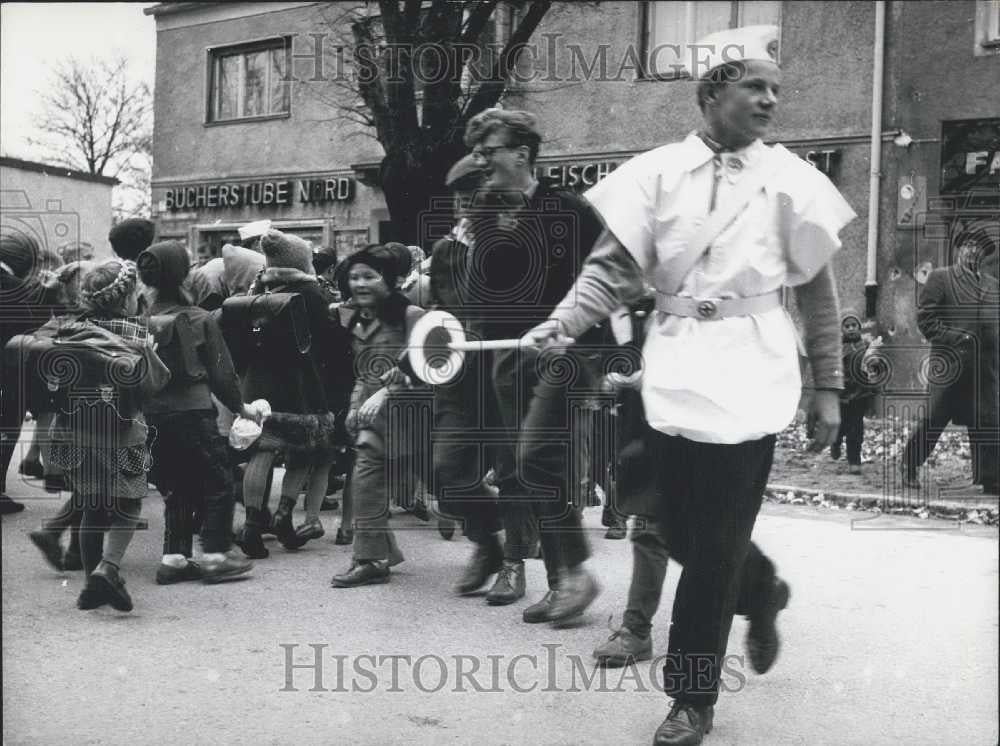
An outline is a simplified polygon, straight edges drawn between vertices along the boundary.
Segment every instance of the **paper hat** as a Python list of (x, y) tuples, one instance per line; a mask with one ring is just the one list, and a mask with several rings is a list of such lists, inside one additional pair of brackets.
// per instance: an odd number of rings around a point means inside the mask
[(685, 63), (686, 71), (696, 80), (704, 78), (716, 67), (731, 62), (758, 60), (768, 61), (777, 64), (779, 29), (776, 25), (754, 25), (720, 31), (708, 35), (688, 47)]
[(262, 236), (271, 228), (271, 220), (265, 219), (246, 224), (238, 229), (239, 236), (241, 241)]

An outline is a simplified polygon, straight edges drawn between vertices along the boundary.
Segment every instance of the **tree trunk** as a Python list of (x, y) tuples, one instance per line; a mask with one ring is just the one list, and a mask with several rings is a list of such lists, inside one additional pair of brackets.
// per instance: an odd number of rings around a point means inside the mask
[(445, 177), (450, 167), (466, 153), (461, 144), (443, 142), (428, 147), (417, 153), (400, 152), (387, 154), (383, 159), (381, 167), (382, 188), (391, 218), (393, 233), (396, 240), (409, 245), (419, 245), (428, 252), (434, 242), (446, 233), (439, 227), (450, 219), (450, 192), (444, 187)]

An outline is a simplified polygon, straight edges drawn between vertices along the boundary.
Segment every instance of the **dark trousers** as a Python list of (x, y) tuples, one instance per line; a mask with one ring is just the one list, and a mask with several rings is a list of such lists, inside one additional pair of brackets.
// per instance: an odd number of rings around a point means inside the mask
[[(659, 607), (670, 554), (663, 528), (656, 521), (645, 521), (641, 528), (633, 529), (631, 536), (633, 560), (632, 573), (624, 616), (623, 625), (639, 637), (648, 637), (651, 631), (653, 618)], [(767, 588), (772, 584), (776, 574), (772, 561), (764, 555), (756, 544), (751, 542), (741, 576), (740, 591), (733, 614), (749, 615), (757, 602), (752, 595), (754, 588)]]
[(234, 483), (225, 440), (217, 431), (215, 410), (193, 410), (166, 414), (152, 414), (147, 417), (151, 435), (150, 447), (153, 458), (154, 479), (161, 492), (166, 495), (164, 513), (165, 524), (163, 554), (180, 554), (191, 557), (193, 534), (199, 530), (203, 550), (207, 553), (227, 552), (230, 548), (234, 507)]
[(857, 398), (846, 402), (840, 401), (840, 408), (841, 424), (834, 445), (836, 451), (840, 450), (842, 442), (846, 439), (846, 451), (848, 463), (852, 465), (861, 465), (861, 451), (864, 435), (864, 416), (869, 402), (868, 398)]
[[(774, 577), (773, 565), (750, 541), (773, 459), (775, 436), (737, 444), (706, 444), (651, 431), (648, 436), (651, 463), (657, 464), (661, 511), (658, 520), (667, 551), (683, 567), (675, 595), (664, 675), (667, 695), (699, 707), (716, 703), (733, 613), (753, 614), (759, 599), (765, 599)], [(640, 541), (640, 547), (656, 543)]]
[[(925, 415), (919, 419), (903, 451), (902, 462), (908, 474), (915, 477), (920, 467), (933, 451), (941, 435), (959, 412), (968, 411), (971, 405), (961, 398), (973, 396), (972, 389), (959, 384), (931, 392)], [(974, 423), (967, 425), (970, 449), (973, 453), (974, 481), (988, 487), (996, 487), (1000, 473), (1000, 445), (996, 423), (974, 421), (981, 418), (975, 406), (967, 417), (973, 417)]]
[[(587, 443), (579, 442), (593, 416), (592, 400), (596, 393), (594, 377), (587, 363), (573, 355), (540, 354), (530, 349), (496, 351), (492, 366), (492, 383), (504, 428), (515, 444), (512, 463), (498, 462), (498, 470), (501, 504), (525, 506), (529, 511), (540, 541), (550, 588), (555, 587), (562, 568), (576, 568), (590, 556), (589, 546), (582, 528), (580, 509), (585, 504), (579, 467), (587, 468)], [(518, 549), (527, 558), (533, 545), (533, 537), (526, 536)]]
[(483, 486), (482, 479), (496, 463), (498, 449), (505, 445), (491, 443), (488, 434), (499, 432), (500, 422), (492, 387), (485, 375), (483, 354), (466, 354), (462, 372), (455, 381), (434, 387), (432, 433), (433, 474), (429, 490), (436, 496), (440, 512), (463, 522), (465, 536), (479, 545), (503, 528), (500, 507), (494, 494)]

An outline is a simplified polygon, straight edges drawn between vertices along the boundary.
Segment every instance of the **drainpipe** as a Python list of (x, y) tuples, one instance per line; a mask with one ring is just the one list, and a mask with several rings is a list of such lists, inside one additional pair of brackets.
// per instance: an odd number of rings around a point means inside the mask
[(875, 30), (872, 87), (872, 104), (869, 201), (868, 210), (867, 259), (865, 291), (866, 308), (865, 316), (872, 319), (875, 315), (878, 290), (877, 271), (877, 258), (881, 172), (881, 145), (883, 86), (883, 70), (885, 39), (885, 0), (878, 0), (875, 4)]

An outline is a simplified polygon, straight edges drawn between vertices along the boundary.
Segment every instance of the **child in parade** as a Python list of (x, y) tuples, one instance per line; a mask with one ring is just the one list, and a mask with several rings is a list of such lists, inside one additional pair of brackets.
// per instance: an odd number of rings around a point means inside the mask
[(111, 260), (98, 265), (83, 277), (81, 287), (82, 316), (51, 320), (38, 333), (48, 333), (73, 346), (87, 346), (98, 352), (119, 356), (126, 353), (138, 359), (133, 396), (125, 396), (121, 374), (107, 370), (108, 386), (102, 386), (101, 401), (85, 404), (70, 412), (57, 412), (50, 435), (49, 457), (66, 471), (71, 486), (83, 503), (80, 538), (82, 561), (88, 578), (76, 605), (84, 611), (108, 604), (119, 611), (131, 611), (133, 603), (120, 574), (121, 561), (134, 533), (146, 492), (150, 457), (146, 444), (147, 430), (140, 405), (165, 385), (171, 375), (154, 351), (154, 342), (144, 322), (136, 316), (138, 301), (136, 266), (132, 261)]
[(398, 291), (396, 282), (401, 273), (398, 254), (383, 246), (370, 245), (348, 258), (346, 268), (348, 290), (354, 309), (348, 328), (353, 340), (356, 379), (347, 420), (348, 427), (355, 435), (356, 456), (350, 483), (354, 514), (353, 563), (347, 571), (332, 577), (331, 586), (341, 588), (388, 582), (391, 568), (404, 560), (388, 522), (390, 501), (398, 496), (411, 494), (415, 481), (402, 478), (399, 484), (387, 484), (387, 473), (397, 474), (398, 469), (388, 469), (389, 462), (405, 457), (403, 450), (413, 441), (404, 434), (387, 432), (387, 405), (392, 392), (404, 388), (405, 374), (395, 365), (406, 346), (409, 328), (423, 312)]
[[(296, 549), (325, 534), (319, 514), (326, 491), (328, 474), (335, 458), (335, 414), (344, 415), (350, 379), (350, 359), (346, 331), (330, 319), (327, 298), (314, 273), (311, 248), (303, 238), (269, 229), (259, 240), (267, 265), (250, 289), (250, 295), (275, 292), (300, 294), (304, 299), (308, 319), (310, 342), (308, 350), (292, 359), (261, 355), (251, 361), (243, 381), (244, 398), (248, 400), (267, 399), (274, 413), (271, 424), (282, 423), (307, 439), (286, 449), (286, 470), (281, 489), (281, 499), (270, 524), (285, 549)], [(268, 480), (263, 485), (244, 482), (244, 498), (247, 511), (247, 521), (237, 541), (249, 557), (262, 558), (269, 554), (259, 538), (265, 522)], [(296, 528), (292, 526), (292, 515), (299, 493), (305, 491), (306, 522)]]
[[(252, 420), (257, 414), (242, 402), (232, 360), (214, 316), (193, 304), (182, 286), (189, 271), (189, 254), (179, 241), (167, 241), (153, 244), (138, 257), (138, 269), (151, 303), (147, 315), (171, 323), (183, 317), (184, 335), (175, 325), (172, 343), (178, 346), (180, 362), (190, 361), (189, 366), (166, 359), (172, 373), (170, 382), (143, 407), (154, 436), (151, 443), (156, 483), (165, 496), (163, 557), (155, 578), (160, 585), (192, 580), (216, 582), (244, 575), (253, 567), (249, 560), (230, 556), (234, 495), (233, 473), (230, 467), (226, 441), (217, 430), (212, 393), (227, 407)], [(192, 561), (192, 536), (196, 529), (194, 516), (203, 512), (203, 525), (199, 530), (203, 551), (200, 562)]]

